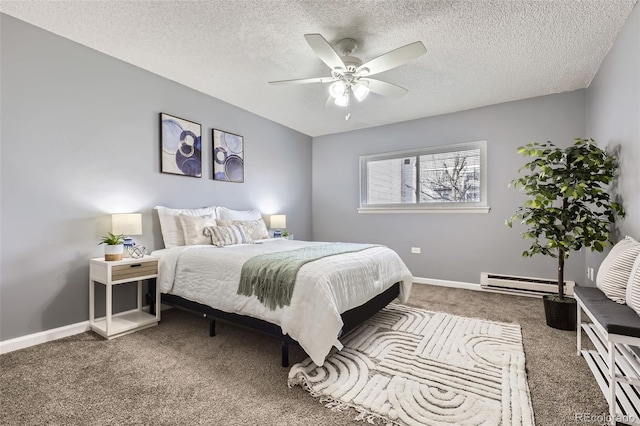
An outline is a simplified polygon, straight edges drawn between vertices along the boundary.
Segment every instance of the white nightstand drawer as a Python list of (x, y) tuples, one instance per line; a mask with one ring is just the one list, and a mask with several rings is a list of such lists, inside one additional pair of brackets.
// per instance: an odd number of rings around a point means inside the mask
[(132, 279), (150, 275), (154, 275), (158, 273), (158, 261), (146, 261), (145, 262), (133, 263), (122, 265), (114, 265), (112, 268), (112, 281), (118, 281), (124, 279)]

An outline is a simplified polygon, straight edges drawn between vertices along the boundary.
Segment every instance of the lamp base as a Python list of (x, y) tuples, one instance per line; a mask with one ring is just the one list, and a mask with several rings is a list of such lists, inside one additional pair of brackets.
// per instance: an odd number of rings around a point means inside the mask
[(130, 257), (129, 251), (135, 246), (135, 241), (134, 243), (131, 237), (125, 237), (124, 242), (124, 251), (123, 256), (126, 257)]
[(281, 238), (282, 236), (282, 231), (280, 229), (276, 229), (275, 231), (274, 229), (274, 238)]

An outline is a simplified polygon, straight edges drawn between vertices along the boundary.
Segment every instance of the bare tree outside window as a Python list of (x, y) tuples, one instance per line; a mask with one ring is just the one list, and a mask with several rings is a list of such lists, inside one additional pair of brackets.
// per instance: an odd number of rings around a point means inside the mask
[(450, 152), (420, 156), (420, 202), (454, 202), (475, 203), (480, 201), (480, 149)]

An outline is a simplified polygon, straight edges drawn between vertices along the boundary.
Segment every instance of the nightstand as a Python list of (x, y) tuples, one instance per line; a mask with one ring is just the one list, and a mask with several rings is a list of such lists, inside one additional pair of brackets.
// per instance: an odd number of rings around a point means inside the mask
[[(106, 261), (102, 258), (90, 259), (89, 301), (90, 307), (90, 326), (93, 331), (108, 339), (118, 337), (136, 331), (156, 325), (160, 320), (160, 302), (159, 285), (156, 285), (155, 310), (155, 316), (142, 310), (142, 280), (158, 278), (159, 257), (145, 256), (139, 259), (128, 258), (118, 261)], [(112, 286), (137, 281), (137, 308), (112, 315)], [(106, 317), (95, 319), (94, 305), (95, 301), (95, 282), (105, 285), (106, 289)]]

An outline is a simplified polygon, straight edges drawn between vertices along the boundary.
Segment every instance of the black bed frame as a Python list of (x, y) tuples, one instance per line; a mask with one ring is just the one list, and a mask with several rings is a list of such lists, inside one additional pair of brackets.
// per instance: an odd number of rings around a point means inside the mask
[[(209, 318), (210, 322), (209, 336), (215, 336), (215, 330), (216, 320), (231, 323), (263, 333), (273, 337), (282, 343), (282, 367), (289, 367), (289, 344), (299, 345), (297, 341), (293, 339), (288, 335), (282, 333), (281, 327), (272, 323), (252, 317), (221, 311), (206, 305), (191, 301), (175, 295), (161, 293), (161, 303), (197, 313)], [(374, 297), (364, 304), (344, 312), (341, 316), (344, 324), (339, 337), (344, 336), (382, 309), (399, 295), (400, 283), (396, 283), (391, 287)], [(155, 280), (150, 280), (148, 297), (151, 309), (155, 309)]]

